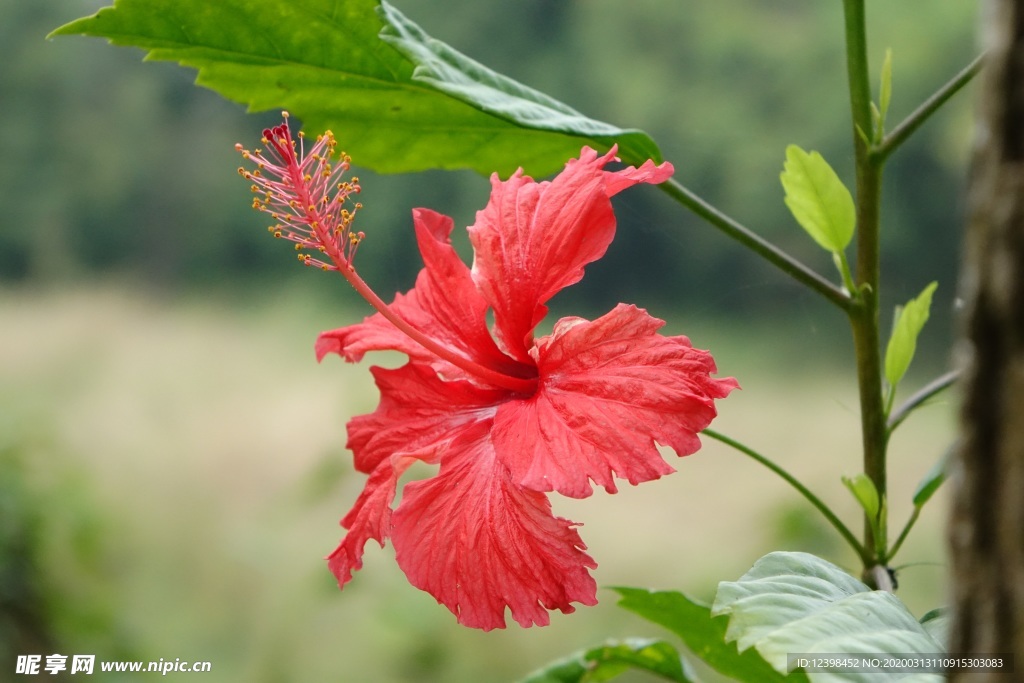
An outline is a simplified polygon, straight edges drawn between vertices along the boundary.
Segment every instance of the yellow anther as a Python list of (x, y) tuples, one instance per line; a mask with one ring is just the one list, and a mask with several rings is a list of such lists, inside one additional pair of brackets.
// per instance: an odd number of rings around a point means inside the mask
[(280, 238), (282, 237), (282, 233), (280, 230), (276, 230), (273, 234), (274, 237), (276, 238)]

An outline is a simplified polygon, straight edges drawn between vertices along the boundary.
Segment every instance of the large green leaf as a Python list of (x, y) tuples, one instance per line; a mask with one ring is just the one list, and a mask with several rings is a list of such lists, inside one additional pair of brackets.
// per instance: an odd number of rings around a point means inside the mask
[(520, 166), (536, 176), (557, 170), (585, 144), (604, 151), (618, 141), (622, 159), (632, 164), (661, 157), (653, 140), (639, 131), (619, 129), (584, 117), (563, 104), (489, 70), (430, 37), (391, 6), (376, 0), (117, 0), (113, 6), (59, 28), (52, 35), (82, 34), (107, 38), (111, 43), (147, 49), (147, 59), (174, 61), (198, 70), (197, 83), (256, 110), (287, 109), (315, 134), (331, 128), (356, 164), (383, 172), (407, 172), (435, 168), (471, 168), (482, 173), (509, 173)]
[(609, 680), (630, 669), (647, 671), (662, 678), (679, 683), (693, 683), (684, 671), (682, 662), (676, 649), (664, 641), (644, 639), (632, 639), (612, 642), (577, 653), (537, 671), (522, 679), (519, 683), (598, 683)]
[[(721, 583), (711, 612), (716, 615), (730, 615), (726, 639), (736, 642), (741, 650), (755, 648), (778, 672), (788, 671), (789, 656), (797, 653), (820, 654), (865, 654), (879, 657), (898, 654), (937, 655), (945, 650), (910, 613), (894, 594), (882, 591), (874, 591), (831, 563), (807, 553), (775, 552), (762, 558), (738, 581)], [(811, 671), (807, 677), (815, 683), (842, 681), (882, 682), (887, 681), (941, 681), (938, 675), (910, 672), (862, 673)]]
[(727, 621), (724, 617), (712, 618), (710, 607), (692, 599), (681, 593), (672, 591), (650, 591), (636, 588), (616, 587), (621, 596), (620, 606), (672, 631), (683, 641), (689, 651), (717, 671), (733, 679), (747, 683), (770, 683), (778, 681), (801, 682), (808, 680), (802, 672), (796, 672), (787, 677), (777, 672), (754, 650), (739, 652), (736, 645), (725, 640)]

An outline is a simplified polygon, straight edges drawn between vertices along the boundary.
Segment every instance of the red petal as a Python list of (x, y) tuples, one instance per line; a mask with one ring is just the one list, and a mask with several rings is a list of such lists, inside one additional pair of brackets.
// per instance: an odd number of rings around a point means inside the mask
[[(418, 275), (415, 287), (405, 295), (398, 294), (390, 307), (399, 317), (457, 354), (490, 368), (518, 376), (532, 372), (532, 367), (525, 370), (501, 352), (488, 332), (486, 320), (487, 303), (477, 290), (467, 266), (461, 260), (449, 241), (453, 223), (450, 218), (426, 209), (415, 209), (413, 215), (418, 244), (425, 266)], [(378, 313), (368, 317), (362, 323), (320, 334), (316, 346), (317, 358), (321, 359), (328, 353), (337, 353), (354, 362), (360, 360), (366, 351), (388, 349), (406, 353), (411, 359), (432, 363), (438, 371), (450, 376), (462, 376), (464, 372), (437, 358), (396, 328)]]
[(356, 468), (371, 475), (352, 509), (341, 522), (350, 531), (329, 558), (329, 567), (342, 586), (351, 579), (352, 571), (361, 568), (364, 544), (371, 538), (382, 544), (391, 532), (391, 506), (399, 477), (414, 461), (437, 462), (448, 443), (483, 419), (489, 425), (495, 404), (504, 398), (505, 393), (481, 388), (464, 381), (443, 382), (429, 367), (410, 363), (398, 369), (371, 368), (381, 393), (381, 401), (375, 413), (354, 418), (348, 423), (349, 439), (347, 446), (353, 450)]
[(571, 521), (553, 516), (546, 495), (518, 487), (511, 479), (506, 468), (497, 461), (486, 432), (488, 425), (483, 422), (451, 445), (437, 477), (408, 484), (394, 518), (393, 542), (397, 561), (413, 585), (430, 593), (456, 615), (460, 624), (485, 630), (505, 627), (505, 607), (522, 627), (549, 624), (548, 610), (574, 611), (573, 602), (596, 605), (596, 584), (587, 570), (596, 567)]
[(708, 352), (693, 349), (685, 337), (664, 337), (656, 333), (664, 324), (636, 307), (622, 304), (594, 322), (568, 317), (557, 322), (553, 334), (538, 340), (535, 352), (542, 379), (538, 393), (527, 400), (511, 401), (498, 408), (492, 433), (495, 450), (511, 470), (514, 480), (536, 491), (555, 490), (570, 497), (585, 497), (593, 493), (589, 479), (614, 493), (616, 476), (637, 484), (674, 471), (660, 456), (654, 441), (671, 447), (681, 456), (695, 452), (701, 445), (696, 433), (707, 427), (716, 414), (714, 399), (725, 397), (737, 385), (734, 379), (712, 379), (715, 363)]
[(470, 238), (475, 250), (473, 276), (480, 290), (495, 312), (495, 332), (505, 351), (526, 363), (533, 328), (546, 314), (546, 302), (557, 292), (581, 279), (584, 266), (603, 256), (614, 235), (616, 222), (609, 197), (636, 183), (661, 183), (673, 173), (673, 167), (667, 163), (657, 166), (648, 161), (639, 169), (631, 167), (615, 172), (602, 171), (603, 167), (614, 159), (615, 148), (602, 157), (586, 146), (578, 160), (571, 160), (562, 172), (550, 182), (537, 183), (518, 170), (507, 182), (492, 176), (492, 193), (488, 205), (477, 214), (475, 225), (469, 228)]
[(390, 507), (394, 497), (398, 479), (414, 460), (410, 458), (395, 458), (380, 462), (371, 475), (352, 509), (342, 520), (342, 525), (349, 530), (339, 545), (328, 557), (328, 566), (342, 588), (352, 577), (352, 572), (361, 568), (365, 542), (374, 538), (383, 548), (384, 540), (390, 535), (392, 511)]
[(349, 421), (347, 447), (353, 451), (356, 469), (367, 473), (376, 469), (382, 461), (396, 454), (435, 463), (439, 453), (456, 436), (474, 422), (491, 419), (495, 406), (506, 398), (508, 392), (481, 388), (466, 381), (443, 381), (428, 367), (414, 362), (397, 369), (370, 368), (381, 394), (380, 404), (373, 413), (356, 417)]

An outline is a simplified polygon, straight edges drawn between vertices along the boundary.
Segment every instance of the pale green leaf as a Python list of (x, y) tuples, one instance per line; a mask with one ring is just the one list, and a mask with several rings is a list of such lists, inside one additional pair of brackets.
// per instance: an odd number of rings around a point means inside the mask
[(908, 369), (916, 350), (916, 341), (929, 317), (932, 296), (937, 286), (937, 282), (931, 282), (920, 295), (906, 304), (898, 314), (894, 328), (886, 349), (885, 362), (885, 375), (890, 387), (896, 387)]
[(855, 207), (849, 191), (832, 168), (817, 151), (809, 153), (794, 144), (786, 148), (786, 159), (781, 179), (785, 192), (785, 203), (797, 221), (820, 246), (830, 252), (842, 252), (853, 237), (855, 225)]
[(948, 608), (937, 608), (930, 611), (921, 618), (920, 623), (936, 642), (945, 644), (948, 643), (949, 632), (951, 624), (951, 618)]
[[(114, 6), (56, 29), (52, 35), (82, 34), (107, 38), (112, 44), (138, 47), (147, 51), (147, 59), (172, 61), (198, 70), (197, 83), (248, 106), (251, 111), (286, 109), (314, 135), (330, 128), (357, 165), (383, 172), (407, 172), (435, 168), (471, 168), (479, 172), (509, 174), (521, 165), (533, 175), (545, 175), (560, 168), (585, 145), (604, 151), (618, 141), (623, 159), (633, 164), (661, 156), (647, 135), (591, 120), (550, 98), (492, 72), (429, 37), (392, 7), (375, 0), (117, 0)], [(246, 137), (240, 130), (239, 141), (258, 140), (259, 130)], [(386, 29), (387, 40), (403, 50), (397, 50), (379, 35)]]
[[(836, 566), (820, 558), (804, 553), (776, 552), (763, 557), (738, 581), (720, 583), (712, 614), (729, 616), (727, 639), (736, 641), (741, 649), (754, 648), (780, 673), (788, 670), (790, 655), (798, 653), (819, 654), (940, 654), (944, 649), (910, 613), (894, 594), (882, 591), (874, 591)], [(838, 681), (864, 681), (870, 683), (895, 680), (942, 681), (940, 675), (910, 674), (903, 678), (894, 678), (892, 674), (808, 672), (808, 678), (815, 683), (830, 683)]]

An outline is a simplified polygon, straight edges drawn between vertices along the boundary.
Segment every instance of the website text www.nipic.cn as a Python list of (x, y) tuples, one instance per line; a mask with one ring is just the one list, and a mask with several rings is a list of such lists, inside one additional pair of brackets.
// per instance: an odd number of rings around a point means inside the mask
[(68, 655), (56, 654), (46, 655), (33, 654), (29, 655), (18, 655), (15, 664), (15, 675), (56, 675), (60, 674), (73, 675), (79, 674), (90, 675), (96, 672), (114, 672), (157, 673), (164, 675), (171, 673), (203, 673), (211, 671), (213, 665), (208, 661), (184, 661), (179, 658), (172, 660), (161, 659), (153, 661), (119, 661), (97, 660), (95, 655)]

